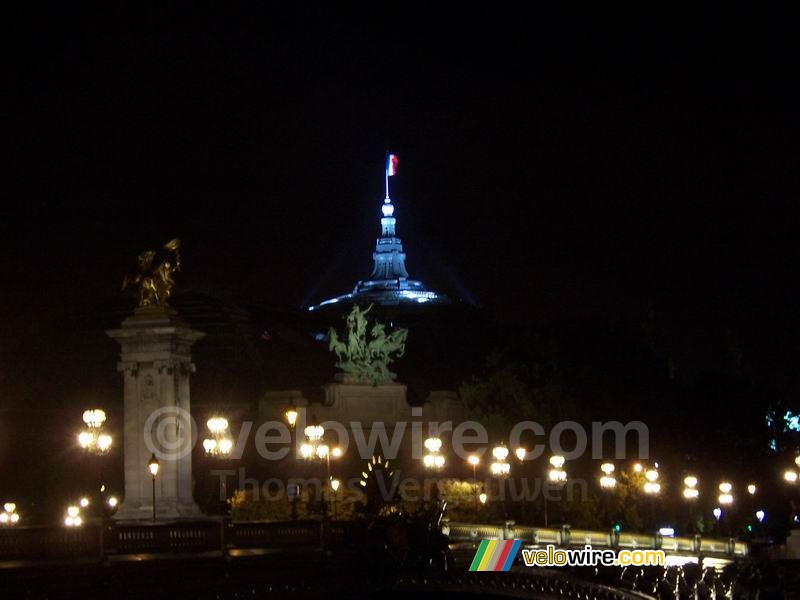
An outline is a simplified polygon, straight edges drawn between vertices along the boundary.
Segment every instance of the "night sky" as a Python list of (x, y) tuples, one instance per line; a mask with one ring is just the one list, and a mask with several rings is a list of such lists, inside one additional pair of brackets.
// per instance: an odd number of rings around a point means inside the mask
[[(798, 314), (797, 252), (799, 87), (792, 22), (777, 14), (557, 14), (534, 8), (434, 8), (396, 3), (297, 9), (204, 2), (189, 10), (110, 2), (91, 10), (67, 4), (22, 15), (5, 9), (10, 46), (0, 144), (1, 186), (0, 382), (18, 381), (19, 374), (54, 369), (72, 349), (46, 344), (48, 332), (113, 296), (137, 253), (178, 235), (184, 240), (181, 285), (223, 290), (266, 304), (302, 306), (348, 290), (369, 272), (382, 195), (384, 151), (400, 156), (400, 174), (392, 180), (399, 234), (405, 243), (410, 276), (488, 308), (499, 320), (550, 323), (587, 319), (636, 321), (654, 312), (686, 341), (733, 334), (762, 377), (786, 378), (797, 352)], [(16, 348), (37, 338), (41, 368), (15, 362)]]

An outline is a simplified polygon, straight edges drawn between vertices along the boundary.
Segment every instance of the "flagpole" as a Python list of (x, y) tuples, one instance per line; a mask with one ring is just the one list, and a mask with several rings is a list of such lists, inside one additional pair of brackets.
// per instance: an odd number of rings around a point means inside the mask
[(385, 160), (385, 197), (388, 201), (389, 197), (389, 188), (388, 183), (389, 177), (388, 170), (388, 164), (389, 156), (387, 153)]

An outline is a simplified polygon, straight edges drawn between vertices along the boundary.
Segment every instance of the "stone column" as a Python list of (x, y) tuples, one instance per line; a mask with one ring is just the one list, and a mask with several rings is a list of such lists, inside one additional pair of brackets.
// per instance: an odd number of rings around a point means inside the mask
[(114, 518), (118, 520), (152, 520), (152, 478), (146, 466), (154, 451), (160, 463), (156, 484), (156, 520), (199, 517), (201, 513), (192, 496), (191, 450), (197, 434), (190, 416), (189, 376), (195, 369), (191, 361), (191, 345), (203, 337), (203, 333), (190, 329), (170, 308), (138, 308), (122, 325), (121, 329), (107, 331), (108, 335), (121, 345), (121, 358), (118, 369), (124, 376), (124, 461), (125, 497)]

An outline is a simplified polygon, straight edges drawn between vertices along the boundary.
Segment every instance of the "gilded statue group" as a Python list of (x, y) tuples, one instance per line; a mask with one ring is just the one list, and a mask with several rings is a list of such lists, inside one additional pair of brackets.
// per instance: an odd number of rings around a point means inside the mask
[(173, 274), (180, 270), (181, 263), (179, 254), (180, 240), (176, 238), (165, 244), (160, 251), (150, 250), (141, 253), (138, 257), (138, 272), (125, 277), (122, 284), (123, 290), (129, 287), (136, 287), (138, 291), (138, 307), (168, 307), (168, 301), (171, 295), (174, 284)]

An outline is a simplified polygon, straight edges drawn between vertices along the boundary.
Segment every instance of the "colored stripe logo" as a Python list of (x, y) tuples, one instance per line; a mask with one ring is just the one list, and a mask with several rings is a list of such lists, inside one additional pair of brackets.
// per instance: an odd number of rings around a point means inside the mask
[(471, 571), (509, 571), (517, 554), (522, 540), (482, 540), (469, 569)]

